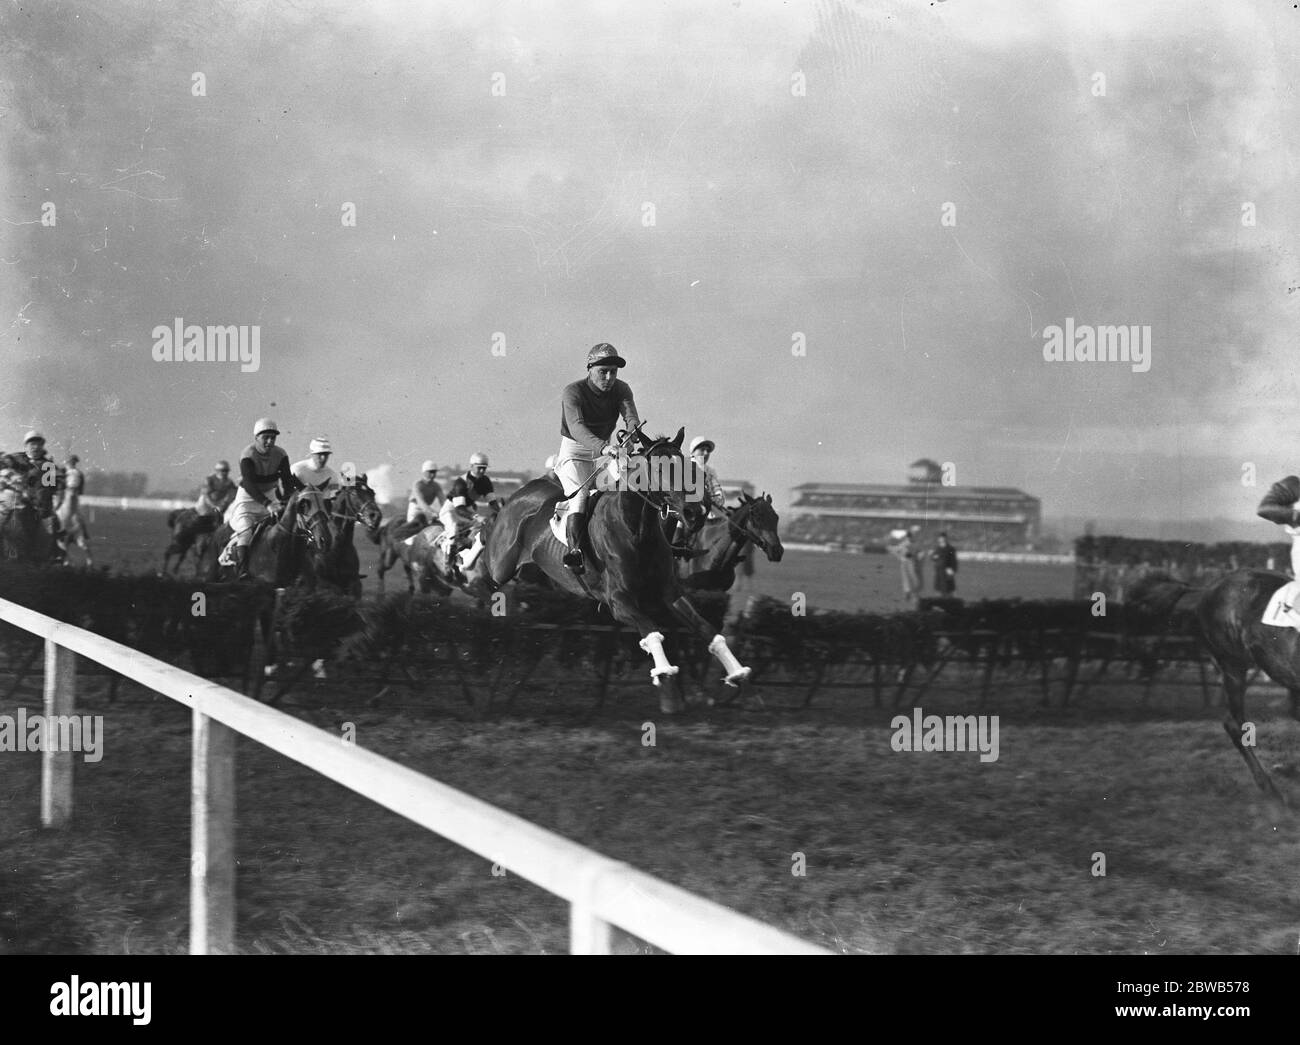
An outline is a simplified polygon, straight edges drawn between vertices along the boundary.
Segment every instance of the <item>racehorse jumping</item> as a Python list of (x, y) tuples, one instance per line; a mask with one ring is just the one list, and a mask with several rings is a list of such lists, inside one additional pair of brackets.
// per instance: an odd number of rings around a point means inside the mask
[[(589, 552), (586, 571), (579, 577), (562, 563), (566, 545), (554, 535), (549, 519), (564, 493), (553, 474), (526, 483), (505, 504), (489, 533), (483, 559), (484, 584), (500, 589), (531, 561), (557, 588), (607, 605), (615, 619), (637, 630), (641, 648), (653, 658), (652, 681), (658, 687), (663, 677), (678, 674), (664, 653), (662, 630), (677, 619), (702, 636), (726, 671), (725, 682), (736, 687), (751, 674), (732, 654), (723, 635), (714, 631), (683, 594), (661, 518), (669, 508), (677, 510), (690, 527), (698, 522), (705, 509), (697, 502), (688, 500), (684, 488), (650, 491), (617, 489), (594, 496), (587, 529)], [(670, 441), (662, 438), (649, 442), (637, 429), (623, 443), (652, 462), (651, 472), (672, 475), (674, 458), (682, 476), (690, 466), (681, 453), (683, 429)], [(664, 693), (659, 699), (665, 713), (680, 709), (676, 694)]]
[(164, 553), (162, 574), (167, 575), (169, 562), (175, 558), (172, 568), (172, 575), (178, 575), (182, 563), (188, 553), (193, 549), (196, 575), (202, 568), (208, 548), (223, 518), (216, 512), (201, 516), (194, 508), (174, 509), (167, 515), (167, 525), (171, 532), (171, 539)]
[(679, 562), (678, 569), (683, 587), (689, 590), (729, 591), (736, 582), (736, 565), (741, 562), (746, 547), (751, 543), (764, 552), (769, 562), (781, 562), (783, 548), (778, 532), (779, 517), (772, 507), (770, 494), (754, 498), (742, 492), (740, 505), (726, 509), (726, 517), (705, 523), (697, 539), (698, 546), (704, 554)]
[[(311, 556), (318, 562), (328, 558), (333, 539), (330, 516), (324, 495), (316, 490), (304, 489), (297, 491), (289, 497), (278, 517), (266, 520), (255, 529), (249, 549), (248, 568), (251, 576), (279, 587), (287, 587), (300, 580), (314, 587), (315, 575), (308, 560)], [(220, 566), (215, 552), (224, 547), (232, 534), (230, 526), (224, 522), (218, 529), (210, 549), (207, 575), (210, 580), (236, 579), (235, 568)]]
[(309, 556), (307, 562), (315, 581), (334, 587), (356, 599), (362, 596), (360, 561), (353, 543), (355, 523), (360, 522), (374, 541), (382, 522), (382, 514), (376, 502), (374, 491), (368, 486), (366, 474), (362, 473), (356, 476), (352, 484), (346, 485), (334, 495), (329, 514), (332, 534), (328, 548), (324, 552)]
[(1125, 600), (1140, 610), (1166, 616), (1180, 609), (1194, 607), (1201, 638), (1221, 671), (1228, 706), (1223, 726), (1234, 746), (1245, 761), (1258, 787), (1287, 806), (1289, 801), (1276, 786), (1243, 736), (1247, 726), (1243, 704), (1250, 670), (1257, 667), (1289, 691), (1291, 716), (1300, 720), (1300, 633), (1293, 628), (1272, 626), (1261, 621), (1272, 595), (1290, 579), (1285, 575), (1269, 571), (1248, 569), (1234, 571), (1203, 590), (1195, 588), (1162, 574), (1151, 574), (1135, 583)]

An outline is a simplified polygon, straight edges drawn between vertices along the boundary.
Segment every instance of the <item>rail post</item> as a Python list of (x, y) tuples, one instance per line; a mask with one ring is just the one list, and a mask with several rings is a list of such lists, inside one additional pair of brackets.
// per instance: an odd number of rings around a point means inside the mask
[(192, 713), (192, 849), (190, 875), (190, 954), (234, 954), (235, 889), (234, 821), (235, 807), (235, 730), (207, 716), (196, 707)]
[(75, 712), (76, 670), (76, 653), (59, 645), (55, 638), (45, 639), (44, 708), (46, 733), (42, 756), (41, 797), (41, 822), (44, 827), (62, 827), (70, 820), (73, 806), (73, 751), (60, 749), (57, 740), (61, 732), (70, 737), (71, 731), (61, 731), (57, 724), (63, 716), (72, 716)]

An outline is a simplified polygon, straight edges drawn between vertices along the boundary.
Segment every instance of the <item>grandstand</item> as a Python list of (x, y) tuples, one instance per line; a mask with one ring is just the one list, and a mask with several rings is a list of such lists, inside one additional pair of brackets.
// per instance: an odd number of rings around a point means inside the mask
[(788, 541), (874, 550), (887, 546), (892, 531), (917, 524), (922, 527), (921, 541), (929, 546), (943, 530), (955, 546), (969, 550), (998, 551), (1032, 550), (1040, 534), (1041, 501), (1016, 488), (945, 486), (940, 466), (926, 458), (914, 463), (906, 484), (806, 483), (791, 490), (791, 519), (785, 532)]
[(735, 505), (740, 499), (740, 495), (744, 493), (751, 497), (755, 496), (755, 488), (749, 481), (730, 479), (719, 479), (727, 505)]

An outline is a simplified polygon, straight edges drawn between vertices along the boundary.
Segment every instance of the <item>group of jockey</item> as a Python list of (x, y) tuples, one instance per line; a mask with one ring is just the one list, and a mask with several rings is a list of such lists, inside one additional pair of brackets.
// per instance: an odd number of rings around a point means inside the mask
[[(343, 487), (344, 481), (328, 462), (333, 452), (331, 442), (323, 436), (310, 440), (307, 458), (290, 465), (287, 453), (276, 444), (280, 432), (273, 418), (260, 418), (253, 427), (253, 441), (240, 453), (238, 482), (231, 479), (229, 462), (221, 459), (202, 483), (195, 508), (200, 516), (221, 515), (233, 531), (230, 551), (240, 578), (247, 578), (249, 551), (258, 522), (278, 515), (284, 502), (297, 490), (309, 488), (331, 496)], [(495, 512), (501, 506), (487, 472), (489, 464), (486, 454), (474, 453), (467, 472), (454, 478), (446, 495), (437, 480), (437, 464), (431, 460), (423, 461), (420, 477), (411, 485), (406, 522), (424, 526), (441, 521), (450, 576), (456, 579), (455, 554), (469, 532), (480, 500)]]
[[(587, 376), (566, 386), (562, 395), (559, 451), (549, 462), (567, 500), (565, 564), (578, 575), (584, 571), (583, 547), (594, 475), (621, 449), (612, 440), (620, 420), (629, 432), (641, 424), (630, 386), (617, 376), (626, 363), (611, 344), (600, 343), (587, 352)], [(328, 464), (333, 449), (327, 437), (312, 438), (306, 459), (291, 464), (285, 450), (276, 444), (280, 431), (275, 420), (264, 416), (253, 425), (253, 440), (238, 456), (238, 477), (232, 479), (229, 461), (219, 460), (203, 482), (194, 508), (200, 516), (220, 516), (232, 527), (231, 555), (241, 578), (247, 578), (249, 551), (258, 523), (275, 515), (294, 492), (308, 487), (331, 495), (343, 487), (343, 480)], [(66, 466), (56, 466), (46, 453), (44, 436), (28, 431), (23, 452), (0, 455), (0, 525), (16, 505), (16, 496), (23, 491), (42, 513), (55, 517), (55, 533), (60, 541), (75, 519), (79, 534), (85, 534), (77, 512), (84, 481), (75, 455), (69, 455)], [(425, 460), (409, 494), (406, 521), (426, 526), (441, 522), (449, 573), (455, 578), (455, 552), (467, 536), (481, 501), (493, 512), (502, 506), (488, 474), (488, 456), (476, 451), (465, 474), (455, 476), (445, 494), (437, 479), (438, 468), (434, 460)], [(713, 440), (699, 436), (690, 443), (690, 458), (702, 472), (709, 517), (715, 519), (725, 506), (723, 491), (709, 460), (715, 448)]]
[[(569, 384), (563, 391), (559, 451), (548, 461), (567, 499), (565, 564), (577, 574), (584, 572), (583, 547), (593, 476), (620, 449), (612, 440), (620, 420), (630, 432), (641, 424), (630, 386), (616, 375), (627, 364), (610, 343), (600, 343), (587, 354), (587, 377)], [(312, 439), (309, 458), (291, 466), (284, 450), (275, 445), (279, 430), (273, 419), (261, 418), (254, 427), (254, 441), (241, 453), (239, 483), (230, 480), (228, 463), (222, 460), (205, 480), (196, 507), (200, 514), (225, 512), (235, 534), (233, 555), (241, 577), (247, 576), (248, 548), (257, 523), (279, 507), (273, 496), (284, 498), (305, 486), (331, 493), (342, 484), (327, 463), (332, 450), (327, 438)], [(454, 478), (445, 493), (437, 479), (438, 467), (434, 459), (425, 460), (409, 491), (406, 522), (426, 527), (440, 521), (448, 576), (459, 582), (455, 553), (463, 544), (482, 501), (493, 513), (502, 506), (488, 473), (489, 461), (484, 453), (473, 453), (467, 472)], [(710, 518), (717, 518), (725, 507), (723, 489), (709, 460), (716, 447), (713, 440), (697, 436), (690, 445), (690, 457), (704, 476), (704, 498)]]
[(76, 454), (70, 454), (62, 467), (46, 451), (46, 440), (39, 431), (31, 430), (24, 437), (24, 450), (0, 454), (0, 528), (24, 500), (36, 509), (41, 518), (50, 520), (51, 531), (58, 548), (54, 558), (61, 560), (68, 540), (75, 540), (84, 553), (87, 565), (93, 565), (87, 528), (80, 516), (80, 499), (84, 491), (84, 475), (78, 467), (80, 460)]
[(260, 522), (276, 517), (286, 501), (298, 490), (313, 489), (330, 496), (342, 489), (343, 480), (327, 463), (333, 451), (328, 438), (316, 437), (309, 444), (307, 458), (290, 465), (287, 451), (275, 444), (280, 433), (276, 420), (260, 417), (253, 427), (253, 440), (239, 455), (239, 482), (230, 479), (230, 464), (224, 460), (217, 461), (213, 473), (205, 478), (196, 503), (196, 511), (201, 515), (221, 514), (233, 532), (230, 550), (239, 578), (249, 577), (248, 559), (255, 530)]
[(437, 479), (438, 466), (432, 459), (426, 460), (421, 464), (421, 475), (410, 486), (406, 522), (419, 527), (432, 526), (435, 519), (442, 525), (441, 541), (448, 579), (457, 584), (464, 582), (457, 559), (457, 552), (467, 544), (481, 502), (493, 513), (499, 511), (502, 503), (488, 474), (489, 462), (487, 454), (476, 452), (471, 455), (468, 471), (453, 479), (445, 494)]

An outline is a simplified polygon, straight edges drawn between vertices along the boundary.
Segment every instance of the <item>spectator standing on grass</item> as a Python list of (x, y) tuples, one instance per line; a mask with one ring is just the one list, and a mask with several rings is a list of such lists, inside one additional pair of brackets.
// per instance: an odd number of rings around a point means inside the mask
[(921, 582), (918, 566), (919, 549), (917, 545), (916, 536), (919, 532), (919, 526), (913, 526), (910, 530), (894, 531), (897, 536), (895, 542), (889, 546), (889, 551), (899, 559), (904, 601), (910, 606), (920, 598)]
[(938, 536), (937, 543), (930, 556), (934, 563), (934, 586), (936, 593), (942, 596), (952, 596), (955, 592), (955, 581), (957, 570), (957, 553), (955, 548), (949, 543), (947, 533), (942, 531)]

